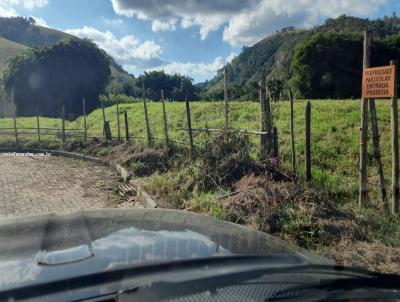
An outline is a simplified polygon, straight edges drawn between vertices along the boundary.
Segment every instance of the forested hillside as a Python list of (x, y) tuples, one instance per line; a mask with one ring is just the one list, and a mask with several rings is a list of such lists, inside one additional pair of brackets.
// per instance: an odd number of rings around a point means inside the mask
[[(289, 85), (298, 97), (303, 98), (332, 98), (336, 99), (345, 98), (359, 98), (361, 93), (361, 83), (360, 79), (362, 72), (362, 65), (363, 37), (359, 34), (331, 33), (319, 33), (300, 43), (296, 50), (291, 64), (292, 70), (292, 76)], [(371, 66), (380, 66), (389, 65), (390, 60), (400, 60), (400, 34), (395, 34), (381, 38), (377, 36), (374, 38), (373, 47), (371, 54)]]
[[(271, 89), (276, 98), (285, 91), (289, 83), (294, 84), (290, 86), (298, 96), (317, 98), (325, 97), (342, 98), (358, 97), (358, 86), (356, 85), (345, 93), (334, 92), (336, 86), (329, 85), (329, 78), (337, 75), (339, 68), (343, 72), (353, 74), (358, 78), (361, 71), (360, 66), (362, 39), (362, 32), (366, 29), (371, 29), (374, 34), (374, 39), (378, 45), (375, 49), (375, 62), (386, 62), (388, 57), (393, 57), (394, 53), (398, 52), (397, 37), (385, 38), (398, 34), (400, 29), (400, 19), (394, 13), (393, 16), (375, 20), (362, 19), (354, 17), (342, 16), (336, 19), (329, 19), (322, 25), (306, 30), (296, 29), (292, 27), (285, 28), (273, 35), (262, 40), (250, 47), (245, 47), (239, 56), (226, 66), (229, 74), (228, 79), (231, 97), (235, 99), (256, 99), (258, 95), (258, 84), (262, 75), (266, 75)], [(204, 98), (215, 99), (221, 99), (223, 95), (223, 73), (221, 69), (217, 76), (205, 84)], [(313, 76), (325, 77), (322, 83), (311, 82), (305, 83)], [(323, 65), (323, 71), (314, 72), (312, 66), (318, 67)], [(307, 94), (300, 86), (311, 88)], [(321, 94), (320, 88), (327, 89), (325, 94)], [(292, 62), (296, 52), (296, 62)], [(354, 76), (349, 84), (354, 84)], [(302, 57), (310, 60), (301, 60)], [(296, 78), (289, 82), (292, 77)], [(338, 64), (342, 66), (337, 69)], [(307, 55), (304, 51), (308, 51)]]

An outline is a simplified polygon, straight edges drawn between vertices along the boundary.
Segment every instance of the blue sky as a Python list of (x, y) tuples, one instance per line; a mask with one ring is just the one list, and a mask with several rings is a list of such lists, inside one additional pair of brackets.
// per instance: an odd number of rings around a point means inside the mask
[(181, 73), (192, 77), (197, 82), (212, 78), (217, 70), (239, 53), (243, 46), (248, 46), (286, 26), (307, 27), (322, 23), (326, 18), (347, 14), (362, 17), (376, 18), (396, 12), (400, 16), (400, 4), (398, 0), (237, 0), (64, 0), (0, 0), (0, 16), (33, 16), (40, 24), (65, 31), (80, 37), (90, 38), (111, 55), (129, 72), (136, 76), (146, 70), (163, 69), (170, 73)]

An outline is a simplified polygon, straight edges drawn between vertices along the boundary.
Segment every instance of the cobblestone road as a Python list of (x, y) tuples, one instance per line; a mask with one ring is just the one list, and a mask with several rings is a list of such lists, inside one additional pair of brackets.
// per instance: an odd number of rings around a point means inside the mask
[(53, 156), (49, 157), (10, 157), (0, 156), (0, 217), (39, 214), (50, 212), (69, 212), (84, 209), (108, 207), (117, 207), (120, 201), (116, 189), (118, 185), (118, 177), (112, 170), (107, 167), (84, 161)]

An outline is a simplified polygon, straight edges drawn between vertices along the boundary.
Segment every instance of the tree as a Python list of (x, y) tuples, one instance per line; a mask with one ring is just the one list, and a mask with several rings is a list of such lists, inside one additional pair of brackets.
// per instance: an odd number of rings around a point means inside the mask
[(293, 75), (290, 81), (290, 85), (297, 97), (310, 98), (352, 98), (359, 97), (361, 89), (362, 51), (362, 35), (351, 35), (332, 33), (324, 34), (320, 33), (313, 36), (299, 45), (296, 50), (292, 62), (292, 69)]
[(283, 80), (275, 79), (269, 79), (266, 84), (267, 84), (268, 91), (270, 96), (273, 101), (277, 101), (280, 100), (283, 95), (285, 86), (285, 84)]
[(116, 75), (118, 76), (113, 76), (108, 85), (106, 88), (105, 93), (108, 94), (123, 94), (129, 96), (135, 96), (139, 94), (140, 92), (141, 91), (137, 89), (135, 79), (133, 76), (129, 75), (120, 76)]
[(86, 99), (88, 113), (99, 105), (98, 97), (104, 90), (110, 75), (109, 63), (106, 54), (90, 41), (71, 38), (62, 41), (56, 44), (42, 48), (31, 49), (26, 52), (11, 59), (4, 73), (5, 88), (9, 94), (13, 88), (17, 110), (19, 115), (30, 114), (36, 111), (36, 106), (40, 107), (41, 112), (49, 116), (56, 116), (59, 112), (61, 104), (65, 106), (66, 111), (71, 117), (80, 115), (82, 111), (82, 98)]
[[(195, 93), (196, 91), (193, 85), (193, 79), (186, 76), (176, 74), (172, 75), (167, 74), (163, 71), (153, 71), (147, 72), (137, 78), (136, 84), (139, 89), (142, 85), (144, 83), (146, 90), (146, 97), (150, 99), (156, 100), (160, 100), (160, 90), (163, 89), (165, 98), (181, 101), (185, 100), (185, 94), (191, 100), (199, 99)], [(138, 95), (139, 98), (141, 95)]]

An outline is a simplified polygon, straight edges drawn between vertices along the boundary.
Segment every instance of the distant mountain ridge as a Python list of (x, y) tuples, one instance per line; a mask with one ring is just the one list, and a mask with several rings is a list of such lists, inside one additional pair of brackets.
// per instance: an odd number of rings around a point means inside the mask
[(36, 24), (34, 18), (28, 18), (18, 17), (6, 18), (2, 17), (0, 20), (0, 36), (11, 41), (30, 47), (41, 47), (47, 44), (53, 44), (71, 35), (65, 33), (58, 30), (53, 29), (37, 25)]

